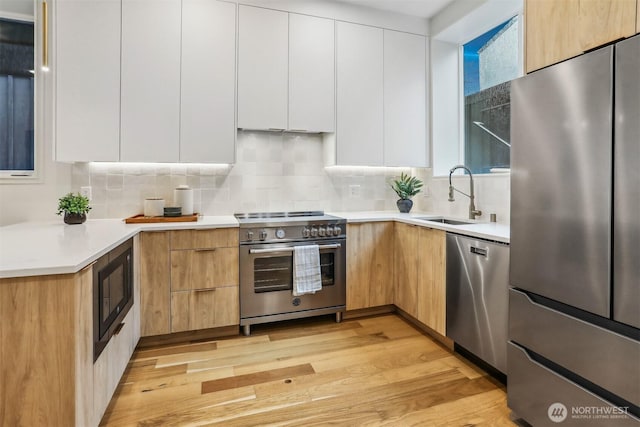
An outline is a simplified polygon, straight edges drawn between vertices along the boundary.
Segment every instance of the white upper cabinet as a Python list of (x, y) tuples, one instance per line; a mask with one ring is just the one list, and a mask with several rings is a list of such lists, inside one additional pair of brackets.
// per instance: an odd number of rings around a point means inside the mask
[(315, 132), (335, 132), (335, 29), (333, 20), (295, 14), (289, 14), (289, 101), (288, 108), (289, 114), (288, 129)]
[(426, 129), (427, 120), (426, 111), (426, 37), (393, 31), (384, 30), (384, 166), (404, 166), (423, 167), (427, 166), (427, 152)]
[(383, 29), (342, 22), (337, 22), (337, 102), (336, 163), (342, 165), (356, 165), (379, 166), (383, 164)]
[(235, 159), (235, 76), (236, 28), (236, 5), (232, 3), (207, 0), (182, 0), (182, 64), (181, 87), (180, 140), (180, 162), (204, 162), (233, 163)]
[(56, 161), (119, 161), (120, 121), (120, 18), (121, 8), (119, 0), (72, 1), (68, 0), (55, 1), (55, 48), (56, 60), (54, 69), (56, 93), (55, 103), (56, 115)]
[(288, 48), (288, 13), (248, 6), (239, 5), (238, 80), (238, 127), (253, 129), (287, 129)]
[(180, 83), (181, 0), (122, 0), (121, 119), (121, 161), (156, 162), (178, 162), (179, 156)]

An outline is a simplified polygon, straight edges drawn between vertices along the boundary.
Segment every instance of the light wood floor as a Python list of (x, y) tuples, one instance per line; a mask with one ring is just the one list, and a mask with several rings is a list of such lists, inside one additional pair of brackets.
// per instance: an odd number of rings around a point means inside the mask
[(452, 353), (393, 314), (350, 320), (337, 324), (327, 318), (297, 321), (293, 323), (254, 326), (250, 337), (241, 336), (204, 342), (136, 350), (101, 424), (107, 426), (143, 425), (149, 426), (221, 425), (228, 426), (283, 425), (310, 426), (314, 425), (469, 426), (511, 426), (504, 387), (465, 359)]

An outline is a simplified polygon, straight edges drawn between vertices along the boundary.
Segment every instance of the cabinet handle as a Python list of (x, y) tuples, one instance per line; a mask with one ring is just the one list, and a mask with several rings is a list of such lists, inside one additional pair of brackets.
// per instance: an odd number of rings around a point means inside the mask
[(215, 292), (216, 290), (216, 288), (206, 288), (204, 289), (197, 289), (193, 291), (197, 293), (208, 292)]
[(46, 0), (42, 1), (42, 71), (49, 71), (48, 62), (48, 4)]
[(123, 322), (119, 324), (114, 331), (113, 336), (118, 335), (122, 329), (125, 325), (125, 323)]
[(288, 129), (288, 132), (305, 132), (305, 133), (309, 131), (306, 129)]
[(269, 131), (284, 132), (285, 129), (283, 128), (270, 128), (272, 127), (268, 128)]
[(200, 248), (193, 251), (198, 252), (214, 252), (218, 249), (216, 248)]

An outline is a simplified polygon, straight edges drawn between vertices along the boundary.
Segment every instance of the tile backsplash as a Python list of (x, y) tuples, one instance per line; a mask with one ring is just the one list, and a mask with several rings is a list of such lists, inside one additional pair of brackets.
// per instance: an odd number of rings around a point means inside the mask
[[(194, 210), (205, 215), (226, 215), (238, 212), (310, 210), (341, 211), (396, 211), (397, 196), (389, 186), (390, 180), (404, 172), (414, 174), (425, 182), (425, 190), (414, 198), (414, 210), (463, 217), (467, 217), (468, 199), (456, 193), (456, 202), (447, 202), (448, 182), (447, 177), (431, 177), (431, 169), (418, 168), (325, 167), (323, 156), (323, 141), (321, 135), (311, 134), (279, 133), (251, 131), (239, 131), (236, 144), (237, 148), (236, 163), (228, 165), (128, 163), (75, 163), (72, 168), (72, 191), (78, 191), (83, 186), (92, 186), (91, 218), (122, 218), (142, 213), (144, 199), (148, 197), (163, 197), (169, 207), (173, 202), (173, 191), (178, 185), (186, 184), (194, 189)], [(499, 222), (509, 223), (509, 175), (475, 177), (476, 204), (483, 212), (482, 220), (488, 220), (490, 213), (497, 213)], [(454, 185), (464, 192), (468, 192), (468, 177), (454, 177)]]
[(365, 168), (325, 167), (323, 157), (323, 143), (321, 135), (240, 131), (238, 135), (236, 163), (232, 165), (116, 163), (76, 163), (72, 170), (72, 190), (77, 191), (83, 186), (92, 186), (91, 218), (118, 218), (142, 213), (144, 199), (148, 197), (163, 197), (169, 207), (173, 202), (173, 189), (185, 183), (194, 189), (194, 210), (205, 215), (225, 215), (237, 212), (311, 210), (340, 211), (369, 210), (394, 210), (397, 197), (388, 184), (389, 180), (403, 172), (409, 172), (410, 168)]

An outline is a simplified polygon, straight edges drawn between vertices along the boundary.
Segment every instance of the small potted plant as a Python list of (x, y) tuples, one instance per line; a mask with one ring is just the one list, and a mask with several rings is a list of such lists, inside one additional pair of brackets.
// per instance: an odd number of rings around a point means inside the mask
[(402, 172), (399, 179), (394, 179), (391, 185), (391, 187), (397, 194), (400, 198), (397, 202), (397, 205), (401, 213), (409, 213), (413, 205), (411, 198), (420, 192), (423, 185), (423, 181)]
[(89, 205), (89, 199), (79, 193), (75, 194), (69, 193), (59, 199), (58, 209), (57, 214), (60, 215), (64, 212), (64, 222), (67, 224), (83, 224), (86, 220), (86, 214), (92, 209)]

